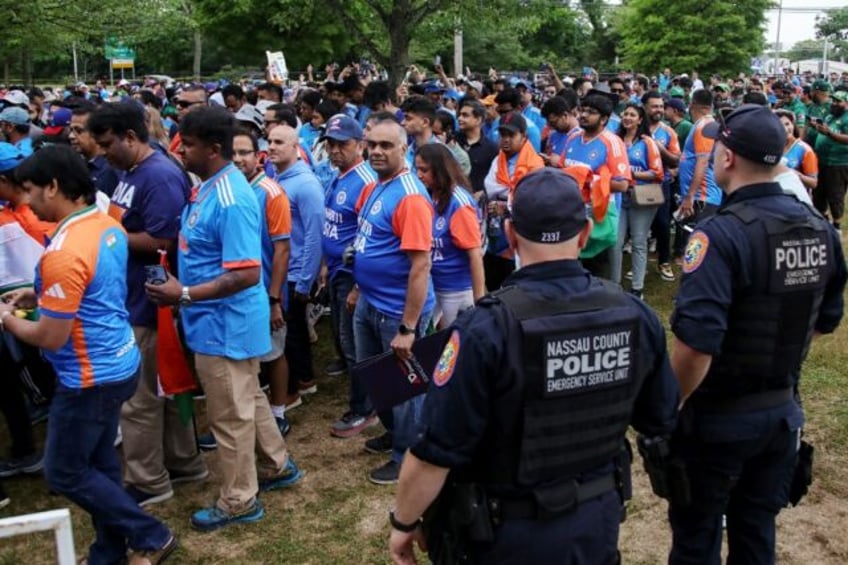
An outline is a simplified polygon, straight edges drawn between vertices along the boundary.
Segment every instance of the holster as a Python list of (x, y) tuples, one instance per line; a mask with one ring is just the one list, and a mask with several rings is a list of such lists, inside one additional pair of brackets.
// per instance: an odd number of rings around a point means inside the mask
[(423, 529), (427, 543), (430, 560), (437, 565), (453, 565), (459, 563), (471, 563), (471, 557), (469, 548), (471, 542), (490, 542), (494, 540), (493, 527), (485, 491), (481, 485), (474, 483), (448, 483), (434, 502), (425, 513), (423, 519)]
[(797, 456), (793, 475), (789, 493), (789, 503), (793, 506), (797, 506), (802, 498), (806, 495), (812, 482), (813, 472), (814, 449), (813, 445), (801, 439)]
[(653, 492), (658, 496), (666, 499), (678, 506), (684, 507), (692, 504), (691, 489), (685, 463), (678, 459), (672, 457), (668, 440), (659, 437), (651, 438), (639, 436), (637, 442), (639, 452), (643, 459), (645, 469), (650, 479)]

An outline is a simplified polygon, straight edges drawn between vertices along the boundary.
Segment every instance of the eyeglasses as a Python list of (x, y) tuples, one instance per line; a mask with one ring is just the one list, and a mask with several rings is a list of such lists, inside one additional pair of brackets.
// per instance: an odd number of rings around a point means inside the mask
[(255, 151), (251, 150), (234, 150), (234, 155), (241, 157), (246, 157), (251, 155), (255, 153)]
[(187, 108), (197, 104), (204, 104), (202, 103), (204, 102), (198, 101), (177, 100), (176, 105), (180, 108)]
[(594, 108), (588, 107), (581, 107), (579, 111), (581, 114), (596, 115), (600, 115), (601, 113), (600, 111)]

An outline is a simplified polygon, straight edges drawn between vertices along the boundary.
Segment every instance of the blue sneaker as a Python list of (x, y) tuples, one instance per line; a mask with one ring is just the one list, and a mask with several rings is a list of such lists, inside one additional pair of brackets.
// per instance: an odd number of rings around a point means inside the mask
[(282, 436), (285, 437), (291, 430), (291, 425), (287, 418), (283, 417), (284, 418), (275, 417), (275, 421)]
[(217, 450), (217, 443), (215, 438), (213, 434), (211, 432), (197, 436), (197, 443), (200, 450), (206, 451)]
[(230, 514), (221, 509), (216, 506), (202, 509), (194, 513), (191, 518), (191, 524), (193, 528), (202, 531), (211, 531), (235, 523), (250, 523), (258, 521), (264, 517), (264, 507), (257, 498), (252, 506), (243, 512), (238, 514)]
[(286, 465), (280, 474), (276, 477), (264, 480), (260, 480), (259, 485), (260, 492), (264, 492), (292, 486), (300, 481), (304, 474), (296, 465), (291, 455), (289, 455)]

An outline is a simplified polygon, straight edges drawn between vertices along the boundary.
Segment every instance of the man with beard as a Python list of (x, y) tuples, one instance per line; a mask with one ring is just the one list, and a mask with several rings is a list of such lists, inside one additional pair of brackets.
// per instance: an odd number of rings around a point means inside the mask
[(661, 278), (665, 281), (670, 282), (674, 281), (674, 275), (671, 267), (670, 238), (672, 169), (676, 169), (679, 164), (681, 150), (677, 135), (673, 129), (662, 121), (665, 113), (665, 104), (660, 94), (656, 92), (649, 92), (645, 98), (645, 107), (649, 122), (649, 127), (653, 138), (657, 143), (661, 156), (664, 170), (663, 189), (665, 200), (658, 210), (652, 225), (652, 231), (657, 241), (657, 268)]
[[(620, 193), (626, 191), (631, 181), (632, 177), (626, 149), (620, 137), (607, 129), (607, 123), (612, 113), (613, 103), (609, 96), (593, 93), (582, 100), (579, 115), (579, 123), (581, 130), (574, 132), (565, 143), (565, 159), (558, 166), (568, 166), (581, 165), (589, 168), (595, 176), (603, 172), (610, 176), (609, 193)], [(607, 247), (595, 245), (590, 251), (584, 247), (582, 260), (585, 268), (597, 276), (603, 277), (608, 276), (609, 260), (607, 251), (615, 242), (614, 237)], [(598, 235), (597, 228), (603, 223), (611, 208), (607, 207), (603, 217), (595, 217), (595, 209), (603, 208), (602, 203), (593, 201), (593, 220), (595, 227), (587, 245), (591, 245)], [(618, 206), (610, 195), (608, 206)], [(617, 233), (617, 223), (614, 229)]]
[(813, 200), (817, 209), (825, 214), (829, 207), (832, 224), (838, 229), (843, 215), (846, 190), (848, 186), (848, 116), (845, 111), (848, 107), (848, 91), (841, 90), (833, 93), (830, 113), (823, 122), (816, 122), (812, 125), (818, 133), (815, 145), (815, 151), (819, 159), (820, 168), (818, 185), (813, 194)]

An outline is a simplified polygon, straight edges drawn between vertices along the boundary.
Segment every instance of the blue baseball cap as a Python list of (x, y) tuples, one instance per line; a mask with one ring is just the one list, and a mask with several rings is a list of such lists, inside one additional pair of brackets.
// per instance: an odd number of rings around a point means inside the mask
[(6, 122), (15, 125), (26, 125), (30, 123), (30, 120), (27, 111), (20, 107), (16, 106), (11, 106), (4, 109), (0, 114), (0, 122)]
[(754, 104), (746, 104), (739, 107), (725, 117), (723, 121), (715, 121), (705, 126), (703, 132), (705, 136), (720, 141), (727, 147), (740, 156), (750, 161), (770, 166), (775, 166), (779, 163), (783, 154), (786, 138), (786, 132), (779, 118), (769, 108)]
[(440, 85), (439, 83), (435, 82), (431, 82), (425, 85), (425, 93), (427, 94), (444, 92), (445, 88)]
[(529, 173), (519, 181), (514, 191), (511, 215), (511, 223), (516, 232), (526, 239), (540, 243), (562, 243), (577, 235), (587, 222), (587, 211), (579, 185), (575, 178), (559, 169), (551, 167), (546, 167)]
[(0, 174), (5, 174), (13, 170), (28, 156), (19, 148), (12, 144), (5, 142), (0, 142)]
[(336, 115), (331, 117), (326, 126), (324, 133), (321, 137), (321, 140), (328, 139), (333, 139), (339, 141), (347, 141), (352, 139), (359, 140), (363, 139), (363, 131), (357, 120), (345, 115)]
[(449, 89), (445, 91), (443, 98), (448, 98), (452, 100), (457, 102), (463, 98), (463, 95), (455, 89)]

